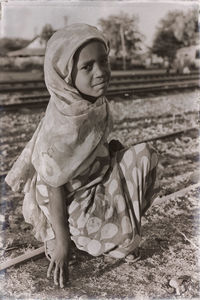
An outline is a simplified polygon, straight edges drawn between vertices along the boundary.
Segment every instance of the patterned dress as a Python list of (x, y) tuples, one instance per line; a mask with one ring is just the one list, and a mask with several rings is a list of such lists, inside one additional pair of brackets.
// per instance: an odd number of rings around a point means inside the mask
[[(97, 256), (104, 253), (116, 258), (123, 258), (137, 247), (141, 238), (141, 217), (150, 205), (155, 194), (154, 185), (156, 177), (157, 156), (156, 152), (144, 143), (113, 153), (111, 159), (108, 153), (108, 144), (105, 144), (100, 147), (99, 153), (93, 165), (80, 175), (66, 184), (66, 204), (68, 211), (68, 219), (71, 236), (71, 238), (79, 249), (86, 251), (93, 256)], [(41, 209), (46, 216), (47, 223), (46, 226), (51, 233), (50, 216), (48, 210), (48, 192), (45, 184), (37, 175), (36, 190), (37, 192), (36, 199)], [(50, 234), (48, 239), (54, 236)]]

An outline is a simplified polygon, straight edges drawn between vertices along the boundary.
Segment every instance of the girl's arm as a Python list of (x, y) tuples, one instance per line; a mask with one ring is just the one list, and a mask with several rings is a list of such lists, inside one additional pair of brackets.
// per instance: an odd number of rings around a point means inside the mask
[(49, 202), (50, 203), (49, 208), (50, 216), (52, 225), (55, 235), (55, 249), (53, 254), (51, 260), (47, 273), (47, 277), (49, 277), (53, 269), (55, 263), (54, 276), (54, 282), (57, 286), (59, 282), (60, 287), (64, 287), (64, 283), (68, 270), (68, 260), (70, 241), (70, 237), (68, 224), (66, 211), (66, 207), (63, 187), (56, 188), (48, 186)]

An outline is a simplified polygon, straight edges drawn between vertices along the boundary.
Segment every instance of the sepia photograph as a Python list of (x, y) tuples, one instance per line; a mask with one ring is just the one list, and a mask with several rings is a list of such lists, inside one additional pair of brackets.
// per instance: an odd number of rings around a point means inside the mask
[(0, 0), (0, 258), (0, 299), (56, 300), (63, 299), (133, 299), (137, 300), (170, 299), (199, 299), (200, 211), (199, 201), (200, 183), (199, 142), (200, 68), (200, 3), (195, 0), (172, 1), (162, 0), (124, 0), (86, 0)]

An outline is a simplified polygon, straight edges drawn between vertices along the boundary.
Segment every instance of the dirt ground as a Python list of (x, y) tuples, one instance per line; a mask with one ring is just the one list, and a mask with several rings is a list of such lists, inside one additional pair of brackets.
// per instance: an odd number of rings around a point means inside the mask
[[(20, 265), (10, 268), (0, 273), (0, 281), (1, 299), (142, 299), (199, 299), (199, 237), (199, 186), (197, 186), (198, 176), (193, 175), (199, 169), (198, 136), (198, 130), (185, 134), (152, 143), (160, 155), (160, 161), (158, 174), (161, 187), (160, 197), (180, 190), (189, 187), (183, 194), (176, 194), (156, 201), (143, 218), (143, 237), (139, 249), (142, 257), (134, 263), (125, 261), (125, 259), (116, 260), (105, 257), (93, 257), (78, 250), (72, 245), (73, 260), (69, 272), (69, 282), (63, 290), (54, 286), (52, 278), (46, 279), (46, 273), (49, 261), (43, 256)], [(198, 125), (198, 113), (197, 104), (199, 95), (195, 90), (184, 93), (149, 97), (145, 99), (138, 99), (133, 102), (131, 98), (120, 101), (111, 101), (111, 108), (114, 120), (114, 126), (111, 138), (118, 138), (124, 144), (128, 146), (144, 139), (168, 132), (196, 126)], [(31, 227), (25, 223), (21, 212), (22, 198), (21, 194), (11, 192), (9, 188), (5, 185), (2, 176), (0, 186), (2, 193), (0, 210), (1, 238), (1, 250), (0, 263), (41, 246), (34, 238), (31, 233)], [(5, 172), (11, 165), (14, 158), (19, 154), (27, 138), (31, 136), (35, 126), (43, 112), (39, 111), (38, 114), (26, 110), (19, 114), (2, 114), (1, 119), (5, 130), (1, 138), (2, 168), (1, 172)], [(9, 143), (13, 140), (13, 136), (21, 141), (17, 145)], [(173, 280), (177, 284), (176, 289), (169, 285)]]
[[(33, 260), (19, 266), (12, 267), (1, 274), (1, 292), (4, 299), (19, 299), (89, 299), (111, 299), (115, 298), (120, 299), (128, 298), (141, 299), (190, 299), (199, 298), (198, 236), (199, 234), (199, 205), (198, 203), (199, 189), (192, 189), (182, 197), (175, 197), (151, 207), (143, 221), (143, 238), (140, 245), (141, 259), (134, 263), (128, 263), (123, 260), (114, 260), (108, 261), (106, 257), (100, 257), (94, 258), (78, 250), (73, 247), (73, 254), (77, 257), (74, 263), (70, 268), (70, 276), (68, 284), (64, 289), (59, 289), (53, 285), (53, 279), (46, 279), (46, 273), (48, 262), (44, 256), (34, 261)], [(22, 229), (15, 239), (15, 244), (26, 252), (31, 249), (30, 246), (31, 239), (24, 239)], [(184, 280), (180, 287), (180, 295), (168, 284), (172, 278)]]

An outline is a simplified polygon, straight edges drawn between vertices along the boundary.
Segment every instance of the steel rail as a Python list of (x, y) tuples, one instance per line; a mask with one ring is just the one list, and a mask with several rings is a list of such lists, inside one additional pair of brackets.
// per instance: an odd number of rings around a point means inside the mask
[(183, 81), (174, 81), (165, 83), (163, 82), (150, 84), (146, 83), (136, 84), (137, 85), (132, 84), (125, 86), (120, 86), (119, 82), (117, 86), (108, 88), (107, 95), (115, 95), (124, 94), (129, 92), (133, 92), (136, 94), (149, 92), (154, 91), (161, 91), (173, 89), (178, 89), (200, 87), (200, 85), (199, 80), (187, 80)]
[[(113, 83), (121, 81), (127, 82), (126, 81), (139, 82), (143, 81), (147, 79), (150, 81), (155, 81), (162, 80), (160, 81), (173, 79), (180, 80), (190, 78), (198, 78), (200, 74), (196, 73), (184, 74), (181, 75), (173, 74), (168, 75), (164, 74), (142, 74), (137, 74), (139, 75), (133, 74), (126, 74), (120, 73), (122, 74), (113, 74), (111, 77), (111, 83)], [(37, 86), (37, 84), (44, 84), (44, 79), (38, 78), (32, 78), (34, 79), (29, 80), (31, 79), (25, 80), (27, 79), (21, 80), (10, 80), (0, 81), (0, 86), (20, 85), (24, 85), (33, 84)]]
[(175, 80), (178, 81), (190, 79), (200, 79), (200, 78), (199, 74), (187, 74), (189, 75), (169, 76), (157, 76), (135, 77), (135, 78), (132, 76), (120, 77), (116, 77), (116, 76), (111, 78), (111, 84), (126, 83), (124, 84), (135, 83), (143, 83), (144, 81), (147, 82), (159, 82)]
[(31, 84), (30, 86), (25, 83), (24, 82), (22, 87), (22, 85), (18, 86), (13, 82), (6, 86), (3, 86), (3, 84), (0, 84), (0, 93), (8, 93), (8, 92), (10, 93), (24, 91), (42, 90), (44, 90), (46, 89), (45, 83), (44, 82), (40, 82), (40, 84), (36, 85)]
[[(195, 73), (179, 75), (169, 74), (171, 75), (161, 74), (142, 74), (126, 74), (120, 73), (122, 74), (113, 74), (110, 84), (111, 87), (118, 84), (129, 85), (141, 83), (142, 84), (146, 83), (163, 82), (189, 80), (199, 80), (199, 74)], [(32, 80), (27, 80), (5, 81), (1, 81), (0, 84), (0, 93), (11, 92), (23, 91), (40, 90), (46, 90), (46, 87), (44, 81), (45, 80), (37, 79), (36, 78)]]
[[(178, 74), (175, 72), (166, 73), (166, 71), (162, 71), (162, 73), (160, 70), (153, 72), (149, 71), (141, 72), (143, 71), (136, 72), (133, 70), (130, 70), (126, 71), (112, 71), (110, 76), (114, 79), (115, 78), (130, 78), (134, 79), (143, 78), (147, 78), (174, 77), (186, 77), (196, 75), (200, 75), (200, 74), (199, 70), (195, 70), (188, 74)], [(0, 86), (2, 84), (11, 84), (15, 83), (18, 84), (29, 83), (33, 83), (44, 82), (44, 78), (43, 76), (33, 75), (31, 79), (26, 77), (22, 79), (17, 79), (17, 74), (15, 74), (16, 78), (16, 79), (10, 78), (12, 79), (7, 79), (1, 78), (0, 82)], [(33, 77), (36, 76), (38, 77)]]
[[(176, 82), (161, 83), (149, 84), (131, 85), (124, 87), (119, 85), (115, 87), (111, 86), (108, 90), (106, 94), (108, 97), (118, 95), (125, 95), (130, 93), (139, 94), (144, 94), (150, 92), (156, 92), (172, 90), (176, 90), (190, 88), (199, 88), (199, 81), (195, 80), (191, 80), (189, 81)], [(36, 101), (29, 101), (21, 102), (10, 104), (1, 104), (0, 107), (0, 112), (9, 111), (14, 111), (25, 108), (32, 109), (36, 109), (46, 107), (48, 103), (49, 97), (49, 95), (45, 94), (46, 95), (36, 96), (32, 96), (29, 98), (27, 95), (26, 99), (34, 99)], [(25, 100), (23, 96), (18, 99), (23, 99)]]
[[(111, 79), (109, 90), (115, 89), (114, 86), (120, 87), (119, 86), (123, 85), (123, 88), (127, 86), (134, 84), (139, 84), (156, 83), (156, 84), (162, 82), (169, 82), (173, 79), (170, 77), (162, 78), (156, 79), (158, 78), (152, 78), (144, 81), (144, 77), (143, 79), (134, 79), (136, 80), (130, 79), (121, 79), (121, 76), (119, 80), (116, 80), (115, 77), (112, 81)], [(31, 99), (46, 98), (50, 95), (46, 93), (44, 95), (26, 96), (19, 96), (18, 100), (19, 99), (22, 100), (22, 99), (26, 100), (27, 99)], [(188, 78), (188, 76), (186, 77), (182, 76), (181, 78), (180, 76), (175, 78), (174, 78), (173, 82), (175, 81), (191, 80), (189, 81), (194, 80), (194, 81), (198, 80), (200, 79), (195, 75)], [(198, 85), (198, 81), (197, 81), (197, 85)], [(31, 89), (30, 86), (29, 89)], [(45, 91), (45, 86), (44, 89)]]
[[(197, 127), (192, 127), (183, 129), (178, 131), (172, 132), (165, 134), (160, 135), (153, 137), (148, 138), (137, 142), (138, 143), (134, 143), (134, 145), (148, 142), (152, 142), (158, 140), (166, 139), (171, 138), (184, 134), (188, 134), (194, 132), (197, 134), (199, 133), (199, 127), (195, 126)], [(3, 177), (5, 177), (7, 175), (8, 171), (3, 171), (5, 172), (0, 172), (0, 178)], [(22, 141), (23, 144), (27, 143), (29, 141)]]

